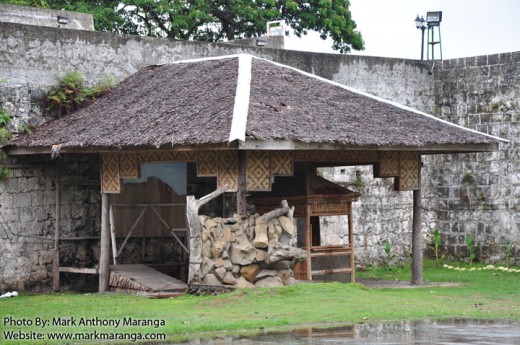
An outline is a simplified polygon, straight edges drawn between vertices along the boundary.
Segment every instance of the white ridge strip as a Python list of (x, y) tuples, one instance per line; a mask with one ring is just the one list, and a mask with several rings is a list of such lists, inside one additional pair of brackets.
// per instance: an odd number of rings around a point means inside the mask
[(245, 142), (246, 127), (247, 125), (247, 119), (249, 108), (250, 91), (251, 81), (251, 71), (252, 55), (239, 55), (239, 62), (237, 83), (231, 128), (229, 138), (229, 143), (237, 139)]

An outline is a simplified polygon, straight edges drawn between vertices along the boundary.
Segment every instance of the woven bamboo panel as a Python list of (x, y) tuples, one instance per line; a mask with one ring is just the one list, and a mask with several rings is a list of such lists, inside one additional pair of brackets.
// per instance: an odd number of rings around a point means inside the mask
[(271, 177), (270, 166), (269, 151), (246, 151), (246, 185), (247, 191), (271, 191)]
[(271, 174), (274, 175), (293, 176), (293, 159), (291, 151), (271, 151), (270, 154)]
[(196, 161), (196, 153), (192, 151), (145, 151), (140, 153), (140, 158), (141, 162), (187, 162)]
[(208, 177), (217, 176), (218, 172), (218, 151), (198, 151), (197, 154), (197, 160), (196, 164), (197, 168), (197, 176), (204, 177)]
[(101, 179), (102, 193), (120, 193), (121, 189), (120, 181), (119, 168), (119, 155), (117, 154), (106, 153), (101, 155)]
[(380, 160), (379, 165), (379, 177), (392, 177), (399, 176), (399, 152), (380, 152), (379, 156)]
[(400, 191), (411, 190), (416, 190), (420, 188), (420, 155), (416, 152), (399, 152), (399, 169), (398, 188)]
[(139, 168), (140, 166), (137, 153), (123, 153), (119, 155), (119, 174), (121, 178), (139, 178)]
[(221, 188), (225, 185), (227, 185), (231, 191), (238, 191), (238, 153), (235, 151), (220, 151), (218, 154), (218, 167), (217, 184), (217, 188)]
[(307, 162), (340, 163), (378, 163), (378, 151), (353, 151), (331, 150), (312, 150), (310, 151), (295, 151), (293, 156), (295, 161)]

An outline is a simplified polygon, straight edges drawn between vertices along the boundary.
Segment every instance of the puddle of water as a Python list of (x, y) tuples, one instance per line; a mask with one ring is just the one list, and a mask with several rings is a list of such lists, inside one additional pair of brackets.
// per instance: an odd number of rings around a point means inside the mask
[(267, 345), (325, 345), (348, 344), (395, 345), (399, 344), (422, 345), (460, 345), (464, 344), (485, 345), (491, 344), (512, 345), (520, 345), (520, 323), (507, 321), (465, 320), (426, 320), (416, 322), (404, 321), (393, 323), (374, 323), (324, 329), (314, 328), (299, 329), (282, 333), (266, 333), (250, 337), (219, 337), (207, 340), (193, 339), (182, 344), (232, 345), (258, 344)]

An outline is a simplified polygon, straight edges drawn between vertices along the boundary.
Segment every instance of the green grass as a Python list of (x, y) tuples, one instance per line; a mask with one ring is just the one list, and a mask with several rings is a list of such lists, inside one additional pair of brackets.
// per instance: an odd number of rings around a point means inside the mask
[[(520, 274), (495, 271), (485, 271), (459, 272), (442, 268), (436, 269), (431, 262), (427, 262), (424, 272), (425, 282), (460, 282), (462, 286), (449, 288), (427, 286), (415, 289), (368, 289), (359, 284), (324, 283), (302, 284), (283, 288), (240, 290), (219, 296), (203, 297), (186, 296), (173, 299), (150, 299), (138, 296), (117, 294), (60, 294), (24, 295), (14, 298), (0, 300), (1, 343), (4, 339), (4, 330), (48, 332), (91, 332), (95, 329), (102, 332), (164, 333), (171, 337), (186, 336), (200, 332), (251, 330), (311, 324), (350, 324), (370, 321), (436, 318), (451, 318), (520, 319)], [(156, 328), (152, 326), (122, 327), (117, 328), (77, 326), (48, 326), (40, 330), (35, 327), (5, 325), (4, 318), (9, 316), (21, 320), (35, 321), (37, 317), (52, 322), (52, 318), (96, 318), (122, 321), (126, 317), (148, 320), (164, 320), (165, 325)], [(358, 277), (369, 279), (410, 280), (409, 269), (394, 269), (390, 270), (374, 269), (359, 273)], [(32, 344), (38, 341), (27, 341), (21, 343)], [(11, 345), (18, 342), (5, 342)]]

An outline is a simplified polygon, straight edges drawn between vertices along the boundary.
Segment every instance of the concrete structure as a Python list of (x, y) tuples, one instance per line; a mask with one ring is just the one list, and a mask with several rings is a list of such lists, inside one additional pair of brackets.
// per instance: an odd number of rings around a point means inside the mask
[[(423, 229), (426, 238), (436, 226), (442, 232), (442, 253), (467, 258), (465, 235), (476, 235), (477, 257), (490, 262), (504, 261), (506, 240), (520, 248), (520, 222), (517, 215), (520, 192), (520, 171), (517, 134), (520, 130), (520, 52), (449, 60), (436, 63), (432, 76), (428, 73), (431, 66), (419, 61), (370, 57), (311, 53), (198, 42), (177, 42), (161, 39), (9, 23), (0, 23), (0, 80), (0, 104), (14, 119), (13, 124), (19, 128), (26, 123), (37, 125), (43, 122), (39, 101), (58, 76), (70, 70), (81, 70), (93, 84), (108, 74), (121, 80), (145, 66), (192, 58), (243, 53), (249, 53), (289, 65), (376, 95), (441, 117), (455, 123), (509, 139), (500, 152), (452, 156), (448, 155), (423, 157)], [(99, 201), (98, 156), (85, 155), (55, 161), (50, 165), (43, 165), (38, 161), (22, 159), (13, 165), (13, 178), (0, 186), (0, 249), (0, 261), (7, 264), (0, 266), (0, 289), (44, 289), (50, 286), (50, 282), (55, 216), (55, 186), (56, 168), (61, 172), (62, 180), (84, 180), (83, 187), (72, 187), (61, 195), (62, 214), (58, 217), (61, 227), (75, 237), (99, 237)], [(390, 179), (372, 179), (371, 167), (348, 167), (322, 173), (350, 186), (356, 184), (362, 193), (359, 203), (354, 206), (355, 233), (358, 264), (382, 262), (385, 239), (391, 241), (401, 261), (408, 259), (411, 237), (411, 192), (395, 193)], [(92, 265), (98, 254), (94, 240), (85, 239), (92, 242), (90, 252), (78, 251), (72, 241), (70, 245), (70, 260)], [(86, 214), (90, 217), (88, 222), (79, 220)], [(515, 261), (519, 259), (518, 251), (513, 251)]]
[(0, 22), (25, 24), (26, 25), (32, 25), (42, 27), (56, 27), (68, 29), (85, 30), (94, 31), (94, 26), (93, 18), (92, 14), (82, 13), (67, 11), (61, 11), (23, 6), (19, 6), (4, 4), (0, 4)]

